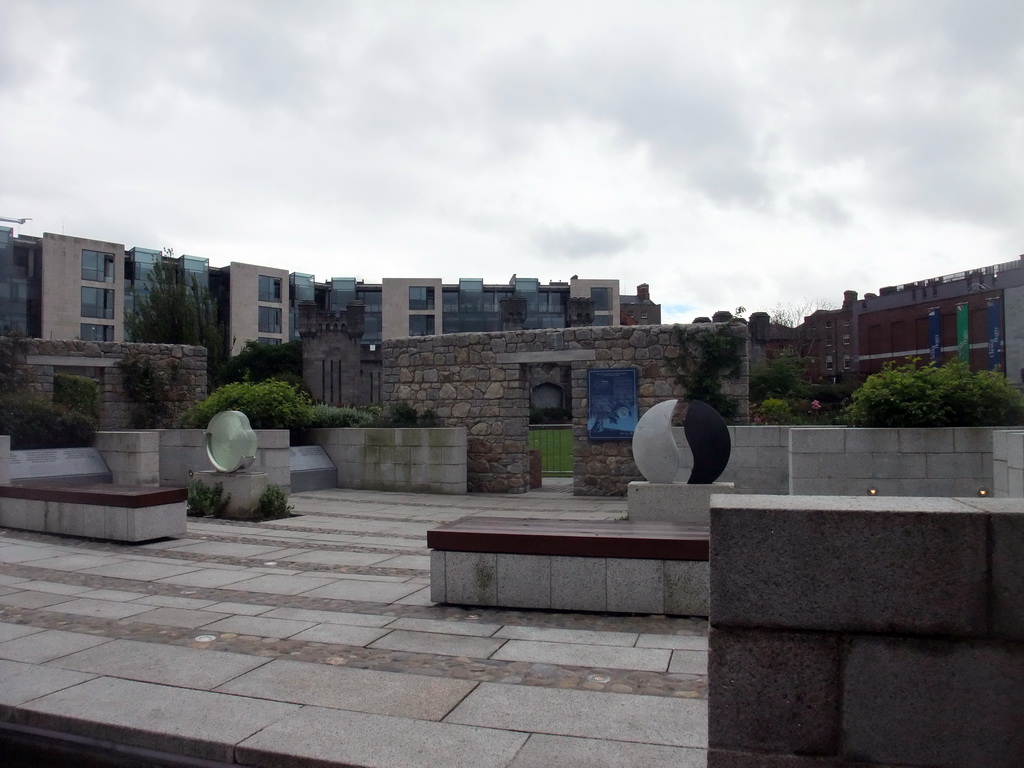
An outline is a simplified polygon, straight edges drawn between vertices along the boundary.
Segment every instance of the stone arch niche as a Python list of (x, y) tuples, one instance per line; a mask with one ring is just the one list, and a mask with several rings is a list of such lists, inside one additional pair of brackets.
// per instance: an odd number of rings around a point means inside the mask
[[(566, 387), (573, 415), (574, 495), (624, 495), (630, 481), (642, 479), (633, 459), (629, 440), (592, 442), (587, 437), (587, 379), (589, 369), (636, 368), (641, 414), (661, 400), (686, 397), (665, 360), (679, 354), (672, 325), (592, 327), (457, 334), (385, 340), (382, 345), (382, 398), (385, 403), (409, 402), (419, 410), (434, 409), (441, 427), (464, 427), (467, 431), (467, 483), (469, 492), (516, 493), (529, 491), (528, 421), (532, 390), (543, 383)], [(744, 353), (741, 378), (728, 382), (727, 391), (739, 400), (740, 414), (747, 411), (747, 367)], [(746, 336), (746, 325), (732, 323), (733, 332)]]

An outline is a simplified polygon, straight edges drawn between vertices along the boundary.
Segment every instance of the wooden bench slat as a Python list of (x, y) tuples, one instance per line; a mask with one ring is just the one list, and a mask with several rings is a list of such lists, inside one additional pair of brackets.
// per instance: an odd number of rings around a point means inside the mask
[(473, 516), (461, 519), (427, 532), (427, 544), (430, 549), (509, 554), (678, 560), (707, 560), (709, 556), (709, 528), (705, 526), (652, 522), (559, 520), (488, 517)]
[(187, 488), (168, 488), (148, 486), (122, 486), (97, 484), (76, 486), (13, 485), (0, 485), (0, 498), (14, 498), (119, 507), (136, 509), (175, 503), (187, 500)]

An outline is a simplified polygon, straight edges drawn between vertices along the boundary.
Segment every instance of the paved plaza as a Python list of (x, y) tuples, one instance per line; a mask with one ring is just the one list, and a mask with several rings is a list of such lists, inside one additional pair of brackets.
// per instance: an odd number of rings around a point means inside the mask
[(463, 608), (431, 604), (426, 530), (469, 514), (611, 520), (625, 514), (624, 498), (575, 498), (565, 486), (549, 486), (526, 495), (439, 496), (335, 490), (294, 494), (295, 517), (266, 524), (190, 519), (187, 538), (136, 545), (110, 544), (0, 529), (0, 721), (5, 729), (110, 742), (131, 747), (127, 764), (164, 753), (251, 766), (453, 766), (492, 767), (619, 766), (694, 768), (707, 764), (707, 622), (698, 619)]

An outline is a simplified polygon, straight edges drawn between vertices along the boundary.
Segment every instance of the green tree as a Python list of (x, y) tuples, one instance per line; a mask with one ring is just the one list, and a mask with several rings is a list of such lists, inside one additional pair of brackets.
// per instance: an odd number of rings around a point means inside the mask
[(301, 341), (293, 341), (278, 345), (261, 344), (255, 341), (247, 341), (240, 352), (228, 360), (220, 371), (220, 383), (225, 384), (245, 381), (258, 382), (270, 379), (279, 379), (293, 381), (302, 379), (302, 348)]
[(752, 402), (760, 403), (770, 398), (777, 398), (785, 400), (802, 399), (808, 396), (809, 386), (803, 377), (808, 363), (807, 359), (796, 356), (790, 349), (777, 357), (769, 359), (763, 363), (753, 367), (750, 372), (749, 385), (749, 395)]
[(147, 280), (147, 292), (137, 297), (133, 310), (126, 314), (125, 326), (128, 337), (131, 341), (202, 346), (207, 349), (208, 380), (211, 387), (227, 356), (227, 330), (218, 323), (216, 304), (207, 287), (172, 260), (158, 260)]

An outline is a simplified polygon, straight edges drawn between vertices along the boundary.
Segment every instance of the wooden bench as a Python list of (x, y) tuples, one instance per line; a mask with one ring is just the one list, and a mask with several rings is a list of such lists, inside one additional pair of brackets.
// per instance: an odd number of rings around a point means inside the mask
[(427, 532), (427, 544), (431, 551), (431, 600), (442, 603), (520, 608), (707, 616), (709, 599), (709, 531), (707, 526), (656, 522), (554, 520), (470, 516)]
[(143, 486), (92, 485), (70, 486), (35, 485), (0, 485), (0, 527), (115, 541), (135, 542), (185, 535), (187, 489)]

